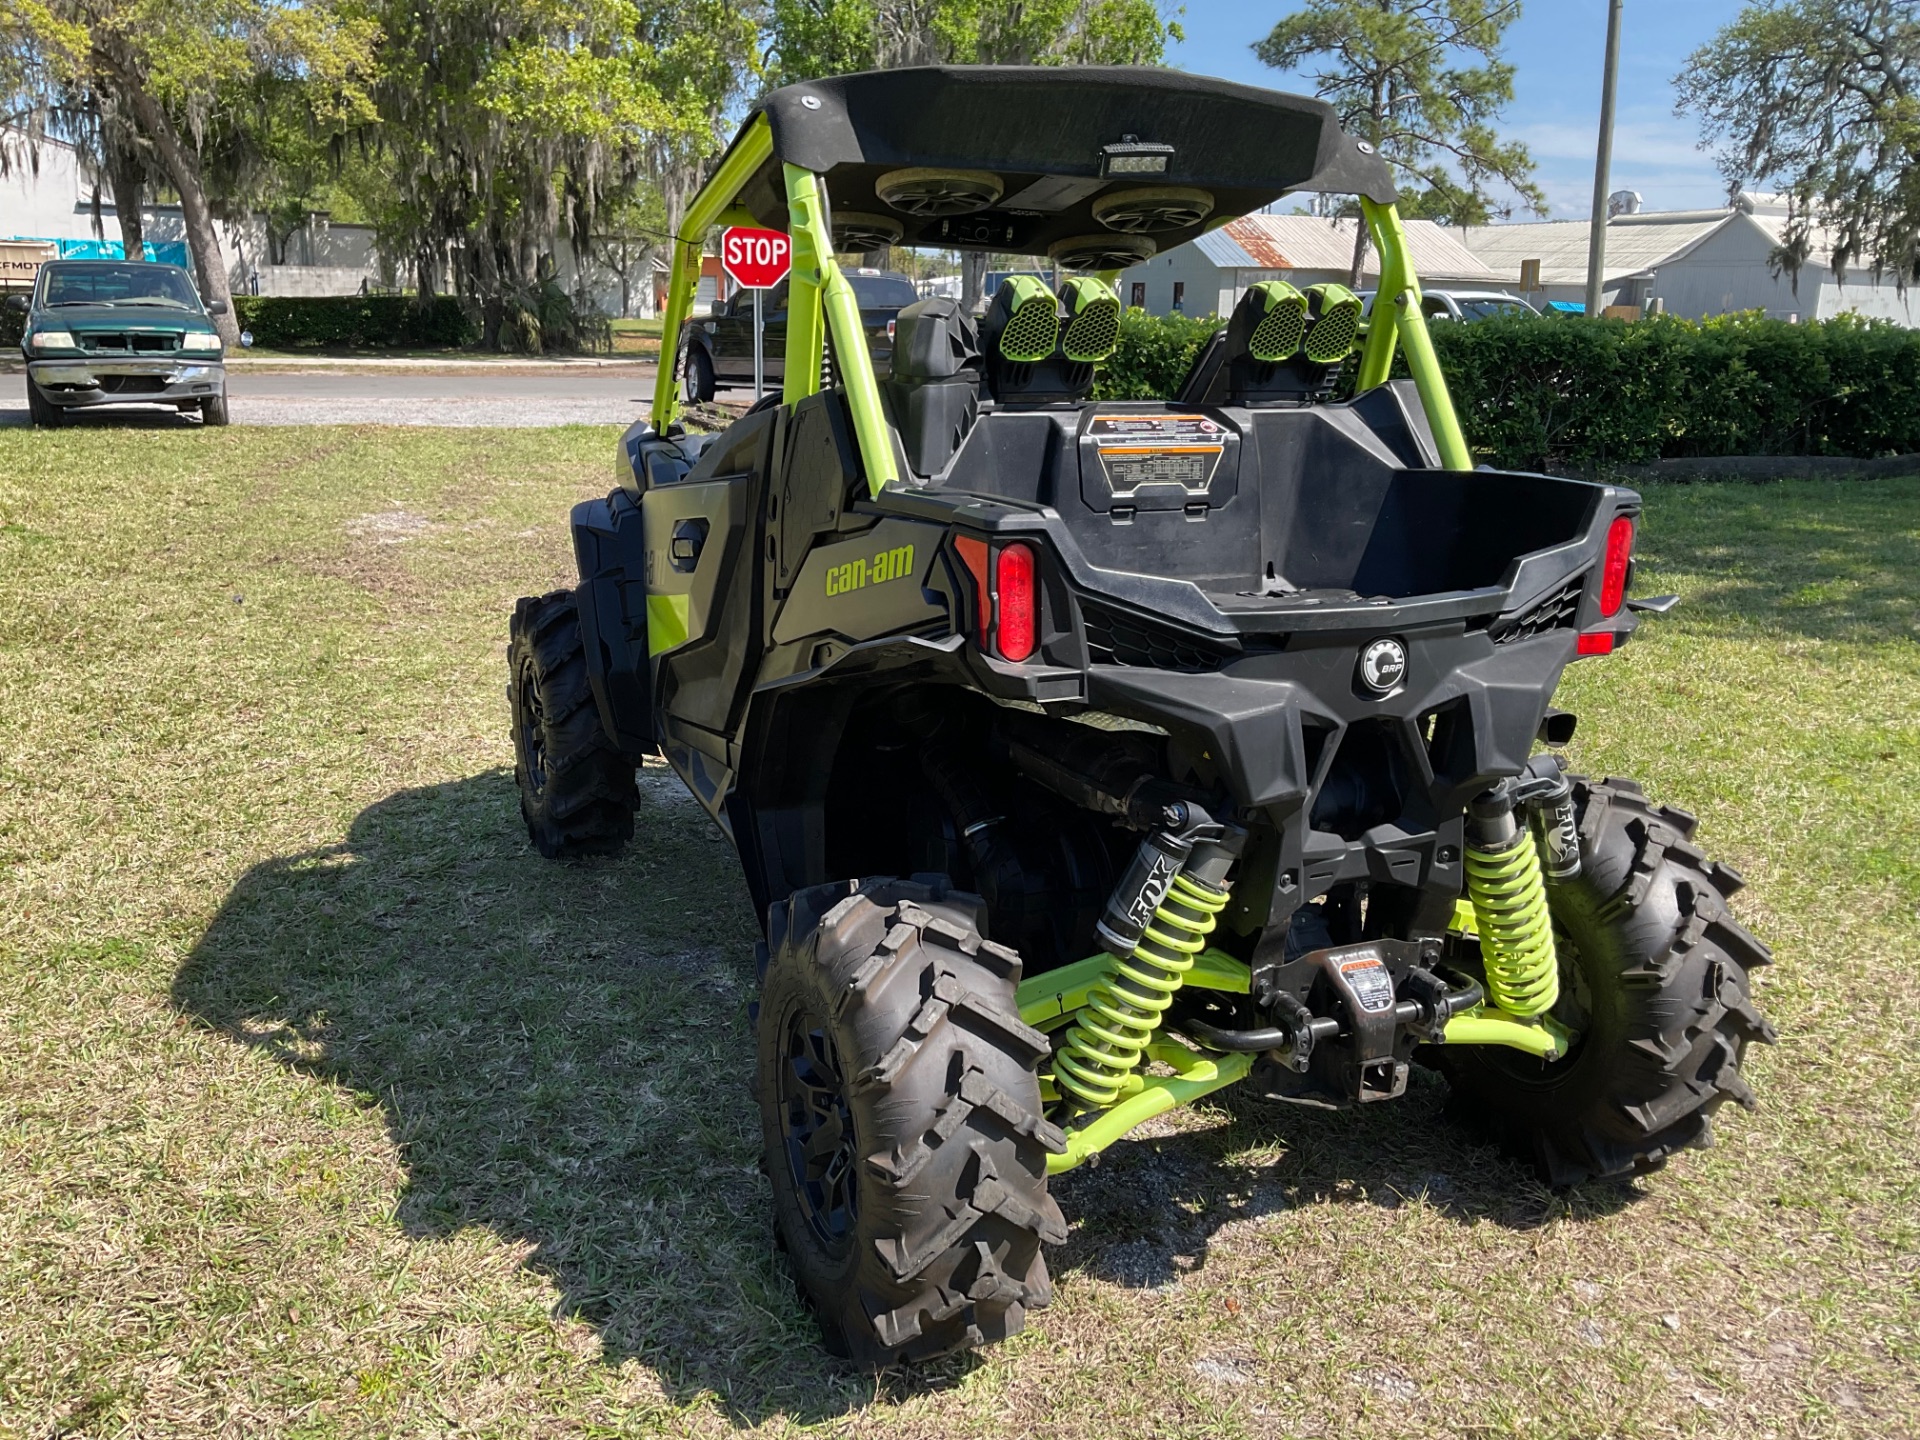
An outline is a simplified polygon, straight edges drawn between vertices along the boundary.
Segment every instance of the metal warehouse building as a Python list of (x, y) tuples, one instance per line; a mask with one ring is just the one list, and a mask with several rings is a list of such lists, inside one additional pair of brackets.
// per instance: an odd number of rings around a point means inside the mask
[[(1603, 303), (1697, 318), (1757, 309), (1774, 318), (1812, 320), (1851, 312), (1914, 327), (1920, 314), (1890, 276), (1877, 278), (1856, 266), (1841, 281), (1832, 270), (1830, 236), (1816, 229), (1813, 250), (1796, 283), (1774, 270), (1773, 256), (1787, 233), (1788, 209), (1778, 197), (1742, 192), (1728, 209), (1620, 214), (1608, 221)], [(1540, 306), (1549, 301), (1582, 302), (1585, 293), (1589, 224), (1584, 220), (1471, 227), (1459, 232), (1466, 248), (1491, 271), (1498, 282)], [(1521, 289), (1528, 261), (1539, 261), (1539, 288)]]
[[(1319, 282), (1348, 282), (1357, 220), (1300, 215), (1259, 214), (1243, 217), (1122, 272), (1119, 291), (1123, 303), (1159, 316), (1177, 311), (1192, 316), (1227, 315), (1247, 287), (1262, 280), (1283, 279), (1303, 288)], [(1498, 288), (1497, 274), (1461, 244), (1458, 233), (1425, 219), (1406, 222), (1413, 260), (1424, 282)], [(1370, 248), (1364, 263), (1364, 286), (1377, 280), (1378, 257)]]

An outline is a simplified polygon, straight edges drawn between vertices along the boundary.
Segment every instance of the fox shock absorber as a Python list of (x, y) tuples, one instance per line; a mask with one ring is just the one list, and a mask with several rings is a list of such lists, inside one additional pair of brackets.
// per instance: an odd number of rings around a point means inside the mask
[[(1543, 783), (1530, 775), (1518, 786), (1502, 782), (1471, 801), (1466, 829), (1465, 860), (1466, 886), (1475, 916), (1490, 999), (1498, 1009), (1522, 1020), (1543, 1015), (1554, 1007), (1559, 995), (1558, 965), (1545, 889), (1542, 852), (1551, 855), (1562, 879), (1579, 872), (1578, 833), (1573, 831), (1570, 798), (1566, 800), (1565, 827), (1550, 794), (1541, 793), (1542, 835), (1537, 839), (1525, 818), (1515, 816), (1516, 792), (1527, 794)], [(1564, 850), (1565, 837), (1572, 834), (1571, 867)], [(1566, 785), (1556, 770), (1553, 778)]]
[(1163, 808), (1165, 826), (1144, 838), (1130, 867), (1111, 898), (1096, 931), (1113, 959), (1054, 1055), (1056, 1087), (1089, 1107), (1108, 1107), (1118, 1099), (1128, 1076), (1133, 1072), (1230, 898), (1226, 880), (1237, 849), (1225, 829), (1196, 807), (1176, 801)]

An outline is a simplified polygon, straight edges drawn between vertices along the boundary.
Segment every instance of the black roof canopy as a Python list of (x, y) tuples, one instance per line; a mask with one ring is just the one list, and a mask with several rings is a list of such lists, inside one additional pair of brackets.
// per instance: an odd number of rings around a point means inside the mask
[[(901, 227), (898, 243), (1044, 254), (1070, 239), (1128, 232), (1127, 242), (1166, 250), (1229, 218), (1259, 210), (1291, 190), (1356, 193), (1383, 203), (1396, 198), (1390, 174), (1379, 156), (1342, 132), (1332, 108), (1320, 101), (1156, 67), (951, 66), (868, 72), (801, 83), (770, 92), (754, 109), (768, 117), (774, 157), (740, 193), (741, 204), (772, 229), (787, 227), (782, 161), (822, 174), (836, 223), (857, 215), (879, 217)], [(943, 215), (938, 200), (900, 200), (900, 171), (973, 176), (991, 200)], [(1150, 219), (1117, 213), (1135, 199), (1163, 209)], [(1181, 204), (1197, 207), (1205, 196), (1204, 214), (1181, 214)]]

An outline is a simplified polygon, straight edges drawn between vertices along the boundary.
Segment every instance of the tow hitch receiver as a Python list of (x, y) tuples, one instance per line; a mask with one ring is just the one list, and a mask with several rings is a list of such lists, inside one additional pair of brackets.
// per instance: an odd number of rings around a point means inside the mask
[(1293, 1043), (1271, 1048), (1259, 1074), (1271, 1096), (1315, 1105), (1338, 1106), (1392, 1099), (1405, 1092), (1414, 1047), (1443, 1040), (1448, 1019), (1483, 1002), (1482, 988), (1470, 979), (1452, 987), (1429, 967), (1439, 959), (1438, 947), (1427, 941), (1381, 939), (1309, 952), (1288, 968), (1307, 983), (1304, 1000), (1296, 987), (1275, 995), (1270, 1004)]

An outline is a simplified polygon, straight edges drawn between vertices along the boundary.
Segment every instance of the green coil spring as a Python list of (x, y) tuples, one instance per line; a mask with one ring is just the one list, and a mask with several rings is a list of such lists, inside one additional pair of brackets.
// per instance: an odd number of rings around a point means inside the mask
[(1489, 995), (1497, 1009), (1523, 1019), (1549, 1012), (1559, 996), (1558, 965), (1538, 848), (1528, 829), (1523, 827), (1509, 848), (1490, 852), (1467, 846), (1465, 852), (1466, 886), (1475, 915)]
[(1101, 983), (1095, 987), (1054, 1058), (1056, 1087), (1090, 1105), (1104, 1107), (1118, 1099), (1124, 1079), (1137, 1067), (1150, 1040), (1229, 899), (1229, 894), (1183, 876), (1178, 874), (1130, 957), (1115, 960)]

